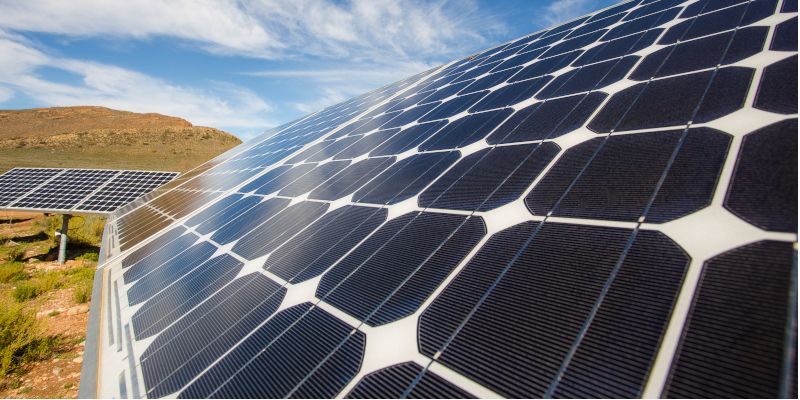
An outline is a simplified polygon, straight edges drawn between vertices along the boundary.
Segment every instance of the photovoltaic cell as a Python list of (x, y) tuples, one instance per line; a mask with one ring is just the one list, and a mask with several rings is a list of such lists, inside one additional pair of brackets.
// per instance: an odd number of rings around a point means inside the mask
[(761, 241), (738, 248), (709, 260), (703, 267), (703, 277), (695, 294), (692, 307), (670, 375), (664, 395), (669, 398), (746, 396), (754, 398), (782, 397), (778, 390), (788, 371), (783, 371), (785, 336), (787, 324), (790, 285), (795, 285), (791, 277), (793, 268), (796, 277), (796, 256), (791, 243), (771, 241)]

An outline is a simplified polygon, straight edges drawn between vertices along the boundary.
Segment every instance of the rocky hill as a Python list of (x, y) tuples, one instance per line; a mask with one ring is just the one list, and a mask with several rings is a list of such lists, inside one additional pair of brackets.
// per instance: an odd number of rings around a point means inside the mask
[(136, 113), (99, 107), (62, 107), (19, 110), (0, 110), (0, 173), (14, 167), (56, 167), (142, 169), (185, 171), (241, 143), (235, 136), (214, 128), (195, 126), (184, 119), (152, 113)]

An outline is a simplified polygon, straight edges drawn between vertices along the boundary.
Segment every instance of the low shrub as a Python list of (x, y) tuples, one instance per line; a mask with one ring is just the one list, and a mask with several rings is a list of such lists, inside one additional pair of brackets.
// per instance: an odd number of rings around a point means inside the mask
[(78, 285), (74, 288), (73, 295), (73, 299), (76, 303), (81, 304), (86, 303), (90, 300), (91, 296), (92, 287), (91, 282), (87, 283), (83, 283)]
[(39, 328), (34, 314), (22, 309), (22, 307), (14, 304), (10, 304), (3, 301), (0, 305), (0, 378), (5, 376), (21, 363), (31, 359), (29, 352), (36, 354), (41, 354), (42, 346), (37, 343), (37, 336)]
[(10, 283), (19, 281), (24, 280), (28, 278), (27, 274), (24, 271), (24, 264), (19, 262), (8, 262), (6, 263), (0, 264), (0, 283)]

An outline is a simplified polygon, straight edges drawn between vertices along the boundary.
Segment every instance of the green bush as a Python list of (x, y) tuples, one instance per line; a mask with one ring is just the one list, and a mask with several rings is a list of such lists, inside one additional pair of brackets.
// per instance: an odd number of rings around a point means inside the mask
[(26, 311), (19, 306), (2, 302), (0, 305), (0, 376), (4, 377), (20, 363), (31, 359), (30, 351), (40, 354), (41, 348), (35, 349), (33, 347), (42, 347), (36, 344), (36, 337), (39, 329), (34, 314)]
[(76, 286), (73, 292), (73, 299), (76, 303), (81, 304), (86, 303), (90, 300), (91, 296), (92, 287), (91, 282), (87, 283), (83, 283)]
[(25, 247), (18, 245), (11, 248), (7, 253), (6, 257), (8, 261), (14, 262), (18, 262), (24, 260)]
[(16, 301), (21, 302), (37, 297), (41, 293), (40, 288), (37, 284), (30, 282), (22, 282), (15, 287), (12, 293), (13, 296)]
[(99, 258), (99, 254), (95, 252), (88, 252), (76, 257), (76, 260), (84, 260), (89, 261), (98, 262)]
[(6, 263), (0, 264), (0, 283), (10, 283), (18, 281), (27, 279), (28, 277), (24, 270), (24, 264), (17, 262), (10, 262)]

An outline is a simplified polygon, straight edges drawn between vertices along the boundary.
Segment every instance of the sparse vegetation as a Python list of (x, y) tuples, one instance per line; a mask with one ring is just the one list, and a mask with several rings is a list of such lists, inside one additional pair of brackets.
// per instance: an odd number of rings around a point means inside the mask
[(37, 216), (33, 218), (0, 217), (0, 397), (75, 397), (83, 345), (87, 305), (90, 299), (104, 219), (96, 217), (72, 219), (70, 223), (70, 244), (67, 264), (62, 266), (53, 262), (57, 249), (54, 231), (60, 224), (60, 216)]
[(0, 304), (0, 377), (4, 377), (23, 363), (39, 360), (49, 355), (59, 343), (59, 338), (55, 336), (51, 337), (41, 337), (39, 324), (33, 315), (20, 306), (3, 301)]
[[(12, 167), (68, 167), (134, 169), (149, 169), (186, 171), (242, 142), (235, 137), (217, 129), (193, 126), (185, 120), (154, 114), (138, 114), (96, 107), (66, 107), (40, 110), (13, 110), (0, 111), (0, 150), (3, 154), (0, 164), (0, 173)], [(53, 119), (54, 115), (59, 116), (56, 123)]]

